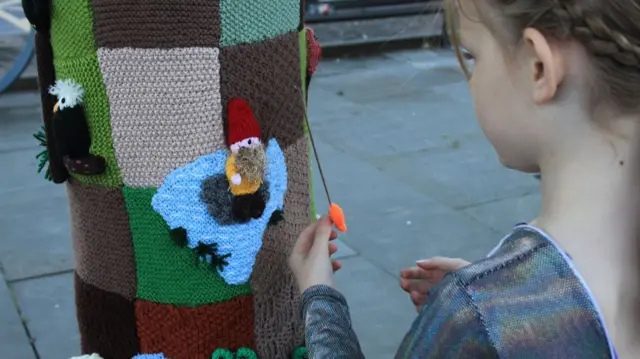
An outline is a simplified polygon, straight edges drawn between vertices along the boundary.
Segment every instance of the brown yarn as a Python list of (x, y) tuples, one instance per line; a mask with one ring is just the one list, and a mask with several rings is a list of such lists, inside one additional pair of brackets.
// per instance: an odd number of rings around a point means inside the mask
[[(295, 31), (276, 38), (253, 44), (224, 47), (220, 51), (222, 103), (224, 107), (223, 116), (226, 122), (227, 104), (232, 97), (241, 97), (248, 101), (251, 105), (262, 132), (264, 143), (275, 137), (282, 148), (286, 148), (303, 136), (303, 129), (301, 120), (305, 113), (301, 84), (300, 62), (298, 48), (298, 33)], [(225, 122), (224, 129), (228, 127)]]
[(71, 227), (76, 263), (76, 271), (83, 281), (103, 290), (116, 293), (130, 300), (134, 299), (136, 292), (136, 273), (133, 244), (129, 226), (129, 219), (126, 209), (122, 189), (83, 184), (74, 179), (70, 178), (67, 187), (71, 217)]
[(35, 37), (35, 52), (37, 64), (38, 80), (39, 90), (41, 98), (41, 104), (47, 142), (47, 150), (49, 159), (51, 176), (54, 183), (62, 183), (67, 180), (69, 174), (64, 165), (63, 160), (58, 151), (55, 139), (52, 134), (51, 123), (53, 115), (54, 98), (49, 93), (49, 87), (55, 83), (55, 72), (53, 64), (53, 54), (48, 35), (36, 32)]
[(139, 334), (142, 353), (154, 353), (163, 352), (167, 358), (183, 359), (210, 359), (214, 350), (218, 348), (226, 348), (234, 351), (242, 347), (255, 348), (253, 328), (254, 322), (253, 299), (251, 295), (237, 297), (225, 302), (195, 307), (181, 307), (168, 304), (162, 304), (141, 300), (136, 301), (136, 306), (137, 329)]
[(140, 352), (137, 336), (133, 302), (125, 299), (117, 294), (102, 290), (85, 282), (76, 274), (75, 279), (75, 288), (77, 316), (81, 338), (82, 353), (86, 354), (99, 353), (103, 359), (129, 359)]
[(244, 147), (239, 149), (238, 153), (235, 160), (237, 170), (241, 177), (249, 182), (257, 183), (261, 181), (264, 175), (264, 171), (266, 162), (265, 149), (263, 146), (255, 148), (248, 148)]
[(251, 281), (252, 288), (254, 292), (255, 314), (255, 327), (257, 351), (260, 358), (286, 359), (290, 356), (293, 348), (304, 344), (302, 325), (299, 320), (299, 298), (295, 280), (287, 264), (287, 258), (298, 236), (310, 221), (309, 170), (307, 138), (303, 137), (284, 150), (288, 174), (288, 188), (284, 203), (284, 220), (272, 227), (268, 228), (263, 240), (263, 245), (257, 257)]
[(94, 19), (95, 38), (98, 47), (117, 48), (169, 48), (192, 47), (219, 47), (220, 33), (219, 1), (196, 0), (192, 1), (158, 0), (92, 0)]

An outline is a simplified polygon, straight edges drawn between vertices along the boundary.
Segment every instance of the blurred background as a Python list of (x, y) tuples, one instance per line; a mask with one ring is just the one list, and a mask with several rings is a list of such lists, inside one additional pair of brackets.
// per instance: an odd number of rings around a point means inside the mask
[[(419, 259), (436, 255), (461, 257), (471, 260), (484, 256), (515, 223), (532, 219), (540, 205), (538, 182), (534, 177), (503, 169), (475, 121), (472, 104), (464, 78), (443, 34), (440, 0), (306, 0), (307, 20), (323, 45), (324, 57), (313, 79), (309, 95), (309, 119), (333, 199), (342, 205), (349, 221), (350, 232), (340, 238), (338, 256), (345, 262), (337, 277), (338, 285), (350, 302), (354, 324), (367, 358), (391, 358), (416, 313), (407, 295), (398, 287), (399, 271)], [(0, 358), (5, 359), (62, 359), (77, 355), (80, 346), (73, 297), (73, 260), (65, 187), (47, 183), (37, 171), (39, 144), (32, 136), (42, 124), (28, 23), (23, 17), (19, 0), (0, 0), (0, 193)], [(319, 212), (327, 208), (316, 165), (315, 188)]]

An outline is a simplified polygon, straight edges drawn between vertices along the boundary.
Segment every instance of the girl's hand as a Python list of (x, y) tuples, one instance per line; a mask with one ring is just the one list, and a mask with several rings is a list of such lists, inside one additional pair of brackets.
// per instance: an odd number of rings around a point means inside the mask
[(337, 251), (337, 245), (329, 242), (337, 238), (337, 232), (333, 231), (330, 219), (326, 215), (309, 226), (301, 233), (294, 247), (289, 259), (289, 264), (296, 279), (301, 294), (307, 289), (315, 285), (323, 284), (333, 287), (333, 273), (341, 268), (341, 263), (331, 260), (329, 257)]
[(417, 261), (415, 267), (408, 268), (401, 271), (401, 280), (400, 285), (403, 290), (409, 294), (412, 301), (419, 312), (428, 298), (428, 291), (440, 282), (447, 273), (453, 271), (463, 268), (471, 263), (465, 260), (457, 258), (434, 257), (433, 258)]

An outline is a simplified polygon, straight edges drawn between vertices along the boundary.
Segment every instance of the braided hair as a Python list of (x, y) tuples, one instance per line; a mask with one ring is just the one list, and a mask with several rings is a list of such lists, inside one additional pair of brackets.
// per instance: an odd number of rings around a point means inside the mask
[[(500, 24), (486, 24), (512, 45), (519, 43), (519, 37), (526, 28), (535, 28), (546, 36), (560, 40), (569, 40), (578, 41), (590, 55), (596, 78), (596, 95), (602, 95), (621, 111), (637, 113), (640, 109), (640, 20), (640, 0), (480, 0), (475, 3), (498, 13), (501, 20)], [(448, 5), (449, 10), (459, 7), (456, 0), (450, 0)], [(448, 11), (449, 24), (453, 24), (453, 11)], [(456, 44), (455, 32), (451, 31), (450, 35)], [(463, 54), (458, 50), (458, 58), (463, 61)]]

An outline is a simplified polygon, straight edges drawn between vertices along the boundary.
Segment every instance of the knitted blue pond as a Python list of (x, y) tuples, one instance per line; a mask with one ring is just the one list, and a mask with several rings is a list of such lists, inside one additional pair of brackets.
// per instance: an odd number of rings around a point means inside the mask
[(283, 209), (284, 198), (287, 187), (287, 174), (284, 154), (274, 138), (267, 143), (266, 156), (265, 182), (269, 183), (268, 189), (269, 193), (264, 212), (261, 217), (242, 224), (221, 224), (209, 214), (206, 204), (202, 202), (200, 195), (202, 183), (207, 177), (225, 173), (225, 164), (230, 152), (222, 149), (213, 154), (202, 156), (195, 161), (170, 173), (152, 199), (152, 208), (164, 218), (171, 229), (184, 228), (187, 234), (187, 247), (194, 249), (201, 243), (208, 245), (216, 243), (220, 255), (231, 254), (226, 260), (229, 264), (217, 271), (228, 284), (237, 285), (245, 283), (249, 280), (257, 254), (261, 247), (264, 233), (274, 212)]

